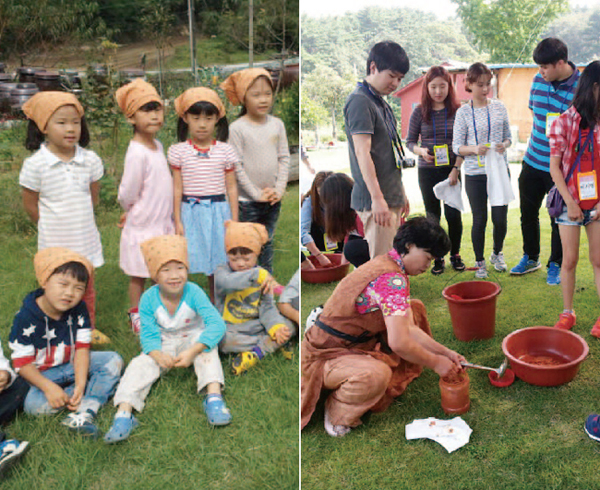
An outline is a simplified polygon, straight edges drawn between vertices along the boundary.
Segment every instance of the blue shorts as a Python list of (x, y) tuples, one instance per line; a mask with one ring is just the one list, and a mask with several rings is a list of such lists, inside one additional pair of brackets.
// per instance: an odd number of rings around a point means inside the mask
[(575, 226), (586, 226), (594, 221), (591, 216), (592, 209), (588, 210), (582, 210), (582, 212), (584, 217), (583, 221), (573, 221), (569, 220), (567, 210), (567, 206), (563, 206), (563, 211), (561, 215), (555, 219), (558, 225)]

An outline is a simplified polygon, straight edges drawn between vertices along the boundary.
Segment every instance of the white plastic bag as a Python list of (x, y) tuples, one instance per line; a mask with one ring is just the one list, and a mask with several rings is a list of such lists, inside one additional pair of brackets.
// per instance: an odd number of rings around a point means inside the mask
[(442, 201), (449, 206), (463, 212), (464, 208), (462, 198), (460, 181), (455, 184), (456, 185), (450, 186), (449, 178), (435, 185), (433, 189), (436, 198)]
[(485, 165), (487, 177), (487, 190), (489, 201), (491, 206), (500, 206), (507, 205), (516, 198), (512, 189), (510, 177), (508, 171), (508, 166), (503, 154), (501, 154), (492, 148), (485, 154)]

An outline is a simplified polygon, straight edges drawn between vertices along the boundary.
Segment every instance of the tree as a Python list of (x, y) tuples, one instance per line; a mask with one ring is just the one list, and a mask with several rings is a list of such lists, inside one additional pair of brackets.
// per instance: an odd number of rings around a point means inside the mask
[(563, 40), (567, 44), (569, 51), (569, 59), (576, 63), (586, 63), (592, 60), (600, 58), (600, 7), (594, 9), (584, 8), (574, 9), (569, 14), (564, 15), (548, 26), (542, 37), (557, 37)]
[(327, 109), (314, 99), (307, 97), (303, 97), (301, 109), (302, 130), (310, 130), (314, 131), (315, 137), (315, 145), (319, 146), (319, 128), (327, 122), (328, 114)]
[(513, 63), (531, 60), (533, 49), (537, 43), (539, 36), (551, 21), (568, 8), (568, 0), (452, 0), (458, 7), (458, 13), (463, 23), (471, 34), (479, 48), (490, 53), (490, 62), (502, 62)]

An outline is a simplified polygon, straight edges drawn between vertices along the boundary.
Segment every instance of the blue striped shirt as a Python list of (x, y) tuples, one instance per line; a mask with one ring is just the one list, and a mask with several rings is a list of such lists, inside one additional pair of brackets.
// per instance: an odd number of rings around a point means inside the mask
[(533, 125), (528, 147), (524, 157), (524, 162), (536, 169), (549, 172), (550, 154), (549, 140), (546, 136), (546, 114), (551, 113), (563, 113), (571, 104), (580, 74), (575, 65), (569, 62), (574, 71), (571, 77), (558, 84), (556, 90), (551, 82), (546, 82), (539, 73), (535, 75), (531, 88), (529, 102), (529, 107), (533, 112)]

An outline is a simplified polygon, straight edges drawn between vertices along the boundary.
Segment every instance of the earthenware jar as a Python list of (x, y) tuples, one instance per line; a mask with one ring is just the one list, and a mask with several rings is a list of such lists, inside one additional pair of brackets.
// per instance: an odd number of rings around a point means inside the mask
[(441, 402), (442, 408), (446, 414), (453, 415), (457, 415), (465, 413), (469, 410), (470, 406), (469, 387), (469, 378), (467, 373), (464, 371), (452, 378), (440, 378), (439, 384), (441, 395)]
[(40, 91), (63, 91), (64, 89), (61, 83), (60, 74), (55, 71), (41, 71), (35, 73), (35, 82)]
[(35, 75), (37, 72), (44, 71), (44, 69), (39, 67), (21, 67), (17, 69), (18, 77), (18, 83), (35, 83)]
[(10, 102), (12, 109), (16, 110), (20, 110), (23, 104), (36, 93), (39, 91), (38, 87), (32, 83), (20, 83), (16, 85), (16, 87), (11, 90), (11, 95)]

